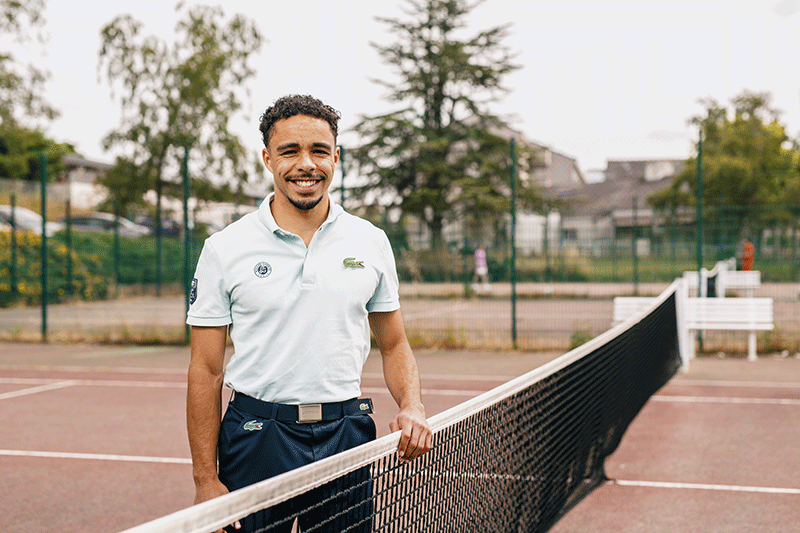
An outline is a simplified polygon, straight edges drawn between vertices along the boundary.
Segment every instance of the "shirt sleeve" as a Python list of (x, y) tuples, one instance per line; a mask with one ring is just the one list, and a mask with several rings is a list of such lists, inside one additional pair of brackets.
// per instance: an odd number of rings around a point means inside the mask
[(384, 232), (380, 230), (380, 237), (377, 242), (378, 256), (380, 260), (380, 280), (376, 289), (373, 295), (367, 303), (366, 307), (368, 312), (388, 312), (396, 310), (400, 308), (399, 297), (399, 284), (394, 257), (388, 238)]
[(224, 275), (220, 261), (212, 245), (206, 240), (200, 255), (191, 287), (190, 302), (186, 323), (190, 325), (211, 327), (232, 324), (230, 294), (225, 286)]

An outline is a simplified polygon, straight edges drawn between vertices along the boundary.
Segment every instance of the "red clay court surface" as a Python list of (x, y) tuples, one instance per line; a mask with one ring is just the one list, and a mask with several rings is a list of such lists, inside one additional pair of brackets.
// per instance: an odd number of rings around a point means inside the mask
[[(6, 532), (117, 532), (187, 506), (194, 499), (184, 417), (188, 348), (13, 344), (0, 344), (0, 509)], [(695, 360), (690, 374), (677, 376), (646, 405), (605, 467), (612, 481), (594, 491), (550, 531), (559, 532), (800, 532), (800, 359), (763, 357), (756, 362), (711, 358)], [(417, 355), (423, 377), (424, 399), (430, 416), (548, 361), (554, 354), (491, 353), (419, 351)], [(378, 432), (385, 435), (396, 408), (381, 379), (379, 356), (368, 361), (363, 382), (364, 393), (375, 400)]]

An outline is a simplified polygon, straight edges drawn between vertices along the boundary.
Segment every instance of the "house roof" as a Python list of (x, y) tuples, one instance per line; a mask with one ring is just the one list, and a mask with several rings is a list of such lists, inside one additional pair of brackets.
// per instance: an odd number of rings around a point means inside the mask
[(667, 188), (685, 164), (684, 160), (655, 160), (609, 161), (604, 182), (590, 183), (569, 190), (542, 190), (544, 197), (566, 203), (565, 215), (582, 216), (598, 219), (610, 216), (617, 210), (630, 210), (635, 200), (639, 208), (647, 207), (647, 198), (653, 194)]

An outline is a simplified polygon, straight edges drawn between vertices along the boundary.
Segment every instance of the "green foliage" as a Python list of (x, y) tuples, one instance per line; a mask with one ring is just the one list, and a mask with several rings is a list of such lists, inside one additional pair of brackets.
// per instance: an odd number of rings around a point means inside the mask
[[(148, 190), (155, 190), (158, 196), (172, 192), (163, 183), (169, 177), (179, 177), (185, 147), (190, 148), (192, 185), (195, 195), (203, 199), (218, 198), (216, 193), (222, 180), (234, 181), (233, 190), (239, 193), (243, 182), (254, 179), (253, 164), (239, 138), (229, 128), (229, 121), (242, 107), (243, 85), (256, 73), (249, 65), (250, 58), (261, 48), (262, 37), (254, 22), (238, 14), (225, 23), (222, 7), (195, 6), (187, 7), (181, 2), (177, 7), (186, 11), (176, 27), (177, 41), (171, 46), (152, 36), (144, 36), (142, 24), (128, 15), (120, 15), (103, 28), (101, 34), (100, 69), (104, 70), (114, 94), (119, 90), (122, 113), (121, 124), (104, 139), (106, 149), (116, 148), (125, 155), (117, 158), (116, 167), (102, 180), (123, 210)], [(231, 192), (230, 184), (223, 192)]]
[[(32, 65), (19, 65), (11, 53), (0, 51), (0, 124), (7, 126), (15, 126), (25, 121), (38, 119), (51, 120), (59, 114), (43, 99), (44, 85), (50, 75), (46, 72), (38, 69)], [(42, 14), (44, 7), (44, 0), (0, 0), (0, 34), (13, 36), (20, 43), (30, 40), (33, 29), (44, 24)]]
[[(119, 237), (119, 285), (152, 284), (159, 282), (156, 271), (157, 262), (155, 237), (150, 236), (131, 238)], [(113, 234), (93, 232), (72, 232), (72, 247), (80, 257), (98, 258), (100, 271), (111, 285), (116, 277), (114, 242)], [(167, 267), (162, 271), (160, 282), (167, 284), (182, 282), (183, 246), (182, 240), (167, 238), (162, 240), (162, 264)], [(64, 242), (64, 233), (57, 236), (60, 242)], [(199, 253), (200, 245), (194, 247)]]
[(61, 159), (65, 154), (74, 153), (74, 149), (71, 145), (64, 143), (58, 143), (45, 137), (42, 131), (35, 129), (30, 129), (3, 122), (0, 126), (0, 178), (40, 181), (40, 155), (45, 154), (48, 159), (48, 175), (49, 181), (54, 181), (63, 169)]
[[(73, 298), (88, 300), (102, 299), (108, 295), (109, 282), (99, 256), (95, 254), (81, 255), (70, 251), (62, 244), (52, 241), (48, 251), (48, 302), (57, 303)], [(41, 237), (33, 233), (25, 232), (16, 232), (16, 265), (12, 265), (11, 233), (3, 230), (0, 234), (0, 307), (6, 307), (14, 303), (37, 304), (41, 301), (42, 286), (41, 281)], [(16, 274), (17, 296), (12, 289), (12, 267)], [(67, 266), (70, 258), (72, 262), (72, 280), (70, 285)]]
[[(383, 115), (363, 118), (355, 129), (366, 142), (352, 153), (362, 175), (370, 181), (358, 191), (362, 197), (389, 198), (407, 214), (413, 214), (426, 223), (432, 234), (435, 248), (443, 248), (442, 234), (445, 220), (460, 213), (487, 218), (509, 210), (509, 138), (512, 133), (499, 118), (488, 112), (488, 104), (498, 99), (505, 91), (501, 83), (503, 77), (518, 68), (511, 60), (511, 54), (502, 43), (508, 33), (508, 26), (494, 27), (462, 40), (456, 36), (472, 6), (464, 0), (408, 0), (410, 20), (381, 19), (398, 39), (389, 46), (374, 45), (383, 60), (394, 67), (398, 74), (398, 82), (383, 80), (377, 82), (389, 89), (388, 99), (400, 106), (399, 110)], [(537, 198), (531, 181), (521, 181), (523, 190), (520, 197), (535, 202)], [(520, 158), (529, 170), (535, 164), (533, 152), (521, 150)]]
[[(705, 116), (694, 117), (691, 122), (697, 125), (702, 133), (703, 205), (743, 205), (800, 203), (800, 155), (796, 142), (792, 145), (783, 125), (779, 121), (779, 113), (770, 107), (770, 94), (745, 92), (732, 100), (733, 114), (713, 100), (703, 100), (706, 107)], [(675, 207), (683, 205), (696, 205), (697, 157), (688, 159), (684, 170), (667, 189), (649, 197), (648, 202), (657, 207)], [(754, 220), (744, 216), (732, 222), (740, 232)]]

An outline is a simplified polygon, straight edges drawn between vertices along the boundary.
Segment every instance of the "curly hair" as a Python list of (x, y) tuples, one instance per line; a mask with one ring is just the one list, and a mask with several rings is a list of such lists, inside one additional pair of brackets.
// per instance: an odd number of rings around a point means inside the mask
[(304, 115), (309, 116), (327, 121), (330, 126), (335, 142), (338, 135), (338, 122), (341, 114), (332, 107), (309, 95), (288, 95), (278, 99), (261, 115), (259, 127), (265, 147), (267, 147), (275, 122), (282, 119), (289, 118), (296, 115)]

